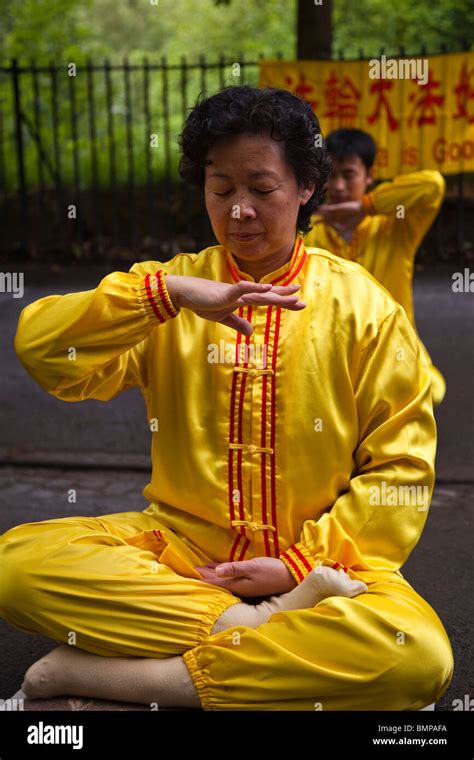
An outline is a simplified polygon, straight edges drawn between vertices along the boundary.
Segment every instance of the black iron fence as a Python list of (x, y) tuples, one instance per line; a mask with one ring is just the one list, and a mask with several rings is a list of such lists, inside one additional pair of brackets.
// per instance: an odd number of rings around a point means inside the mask
[[(32, 60), (26, 66), (15, 60), (0, 69), (0, 154), (1, 250), (4, 256), (13, 252), (39, 257), (49, 254), (65, 257), (130, 256), (130, 249), (144, 257), (165, 258), (189, 244), (187, 251), (210, 243), (213, 238), (200, 195), (179, 181), (177, 139), (184, 121), (199, 92), (206, 96), (229, 84), (258, 84), (258, 60), (246, 61), (241, 54), (236, 62), (222, 57), (211, 63), (202, 55), (197, 63), (189, 63), (183, 56), (179, 64), (169, 64), (164, 56), (158, 64), (149, 62), (112, 64), (107, 59), (100, 66), (92, 63), (39, 66)], [(465, 232), (466, 187), (463, 175), (448, 179), (448, 199), (428, 239), (431, 256), (464, 259), (474, 243)]]
[[(158, 239), (186, 229), (186, 202), (193, 203), (187, 213), (194, 218), (196, 200), (181, 202), (177, 166), (179, 158), (176, 141), (189, 107), (200, 91), (205, 95), (231, 83), (257, 83), (257, 62), (227, 62), (223, 56), (211, 64), (203, 56), (193, 65), (184, 59), (175, 65), (162, 58), (160, 63), (143, 62), (114, 65), (107, 60), (100, 66), (93, 63), (39, 66), (34, 61), (22, 66), (15, 60), (0, 69), (0, 184), (4, 213), (8, 212), (8, 230), (4, 226), (3, 248), (25, 250), (71, 244), (78, 254), (85, 243), (100, 251), (107, 245), (142, 245), (144, 239), (153, 245)], [(178, 213), (174, 224), (169, 214)]]

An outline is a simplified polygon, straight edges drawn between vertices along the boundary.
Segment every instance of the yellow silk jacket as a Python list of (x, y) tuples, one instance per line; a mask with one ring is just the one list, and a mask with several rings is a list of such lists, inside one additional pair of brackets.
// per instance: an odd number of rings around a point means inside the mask
[[(311, 221), (313, 228), (304, 238), (305, 245), (327, 249), (341, 257), (355, 261), (364, 267), (386, 288), (395, 300), (403, 306), (412, 325), (416, 331), (413, 305), (412, 286), (415, 254), (421, 241), (433, 222), (439, 210), (445, 194), (445, 180), (438, 171), (424, 170), (399, 176), (392, 181), (382, 183), (364, 196), (362, 201), (366, 215), (355, 229), (349, 242), (345, 241), (334, 228), (324, 223), (320, 215), (315, 214)], [(444, 394), (444, 379), (437, 369), (432, 367), (432, 379), (436, 389), (435, 397), (438, 404)], [(431, 359), (426, 348), (420, 341), (421, 347), (430, 365)]]
[(418, 541), (426, 519), (433, 485), (436, 430), (431, 400), (429, 369), (405, 312), (361, 266), (320, 249), (307, 249), (297, 235), (290, 261), (260, 280), (277, 284), (300, 283), (299, 298), (308, 305), (298, 312), (272, 306), (241, 306), (238, 312), (254, 325), (253, 335), (245, 337), (227, 326), (200, 318), (191, 309), (174, 309), (166, 287), (166, 274), (188, 275), (231, 283), (252, 277), (240, 270), (230, 250), (216, 244), (198, 253), (180, 253), (167, 263), (150, 261), (134, 264), (128, 273), (112, 272), (90, 291), (44, 297), (22, 309), (14, 345), (22, 364), (45, 390), (64, 401), (107, 400), (126, 389), (138, 385), (144, 397), (152, 436), (152, 476), (143, 493), (150, 504), (146, 511), (157, 517), (157, 539), (169, 545), (182, 574), (198, 578), (195, 557), (221, 562), (263, 556), (280, 557), (299, 583), (316, 564), (345, 567), (351, 577), (394, 577)]

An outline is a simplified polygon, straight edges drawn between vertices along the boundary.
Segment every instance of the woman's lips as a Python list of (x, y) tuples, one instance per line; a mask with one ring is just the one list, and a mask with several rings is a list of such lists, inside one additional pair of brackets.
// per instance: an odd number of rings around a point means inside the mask
[(242, 234), (232, 233), (232, 237), (233, 237), (240, 241), (244, 242), (253, 240), (262, 233), (248, 234)]

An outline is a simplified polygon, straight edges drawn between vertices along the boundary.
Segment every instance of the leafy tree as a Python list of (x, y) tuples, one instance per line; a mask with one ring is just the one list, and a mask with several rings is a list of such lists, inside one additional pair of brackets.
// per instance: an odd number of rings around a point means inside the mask
[[(148, 55), (151, 61), (167, 55), (170, 62), (179, 62), (183, 54), (192, 63), (203, 53), (212, 60), (221, 53), (237, 60), (240, 53), (253, 60), (261, 51), (268, 57), (280, 50), (285, 58), (294, 59), (297, 50), (296, 25), (298, 3), (311, 4), (311, 0), (225, 0), (160, 0), (156, 5), (146, 0), (0, 0), (0, 52), (3, 59), (34, 57), (43, 62), (81, 61), (88, 56), (97, 61), (108, 56), (115, 62), (127, 55), (133, 60)], [(333, 0), (333, 52), (343, 50), (346, 57), (357, 56), (361, 47), (368, 56), (378, 54), (382, 45), (389, 54), (404, 45), (408, 52), (418, 53), (423, 42), (429, 52), (437, 52), (444, 43), (452, 50), (460, 49), (464, 39), (474, 40), (474, 3), (470, 0), (398, 0), (395, 4), (382, 0)]]
[(375, 55), (379, 53), (381, 45), (385, 47), (387, 52), (396, 52), (400, 46), (405, 47), (407, 53), (418, 53), (423, 43), (429, 53), (439, 52), (443, 44), (452, 50), (461, 49), (465, 40), (474, 40), (474, 5), (471, 0), (419, 0), (415, 3), (411, 0), (399, 0), (395, 3), (388, 3), (384, 0), (338, 0), (334, 0), (333, 26), (334, 30), (334, 49), (343, 51), (346, 57), (358, 55), (359, 49), (363, 48), (365, 55)]
[(74, 59), (87, 48), (93, 22), (89, 15), (95, 0), (83, 0), (79, 3), (72, 0), (0, 0), (0, 37), (2, 58), (40, 58), (47, 62), (51, 60), (55, 61), (59, 58)]
[(295, 46), (294, 20), (297, 0), (259, 0), (245, 1), (243, 13), (241, 0), (218, 6), (213, 0), (160, 0), (156, 5), (147, 0), (50, 0), (0, 0), (0, 34), (2, 58), (35, 58), (44, 62), (54, 59), (57, 63), (71, 61), (79, 62), (88, 57), (98, 61), (107, 56), (116, 61), (125, 56), (140, 60), (145, 54), (153, 61), (166, 54), (171, 62), (178, 62), (183, 54), (193, 63), (203, 53), (213, 60), (220, 52), (236, 59), (241, 51), (248, 58), (254, 58), (261, 52), (269, 56), (280, 50), (285, 57), (292, 57)]

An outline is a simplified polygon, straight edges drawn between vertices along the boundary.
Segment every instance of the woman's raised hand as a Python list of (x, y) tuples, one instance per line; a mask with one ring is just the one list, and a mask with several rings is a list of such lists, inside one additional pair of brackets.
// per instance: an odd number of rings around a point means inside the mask
[(202, 318), (221, 323), (232, 328), (245, 335), (251, 335), (253, 331), (252, 325), (245, 319), (238, 316), (234, 312), (238, 307), (250, 304), (255, 305), (273, 305), (296, 311), (305, 308), (306, 304), (298, 300), (298, 296), (294, 295), (295, 291), (299, 289), (301, 285), (273, 286), (269, 283), (258, 283), (242, 280), (234, 284), (230, 284), (191, 276), (167, 274), (165, 282), (171, 299), (175, 308), (187, 308), (193, 311)]

